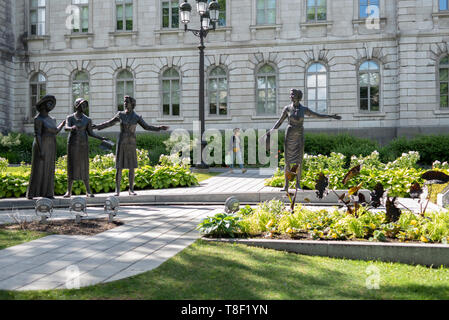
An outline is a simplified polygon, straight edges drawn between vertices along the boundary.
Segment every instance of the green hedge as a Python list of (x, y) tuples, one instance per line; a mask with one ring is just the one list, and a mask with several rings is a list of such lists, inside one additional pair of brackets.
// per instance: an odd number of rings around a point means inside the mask
[[(382, 147), (375, 141), (368, 139), (355, 137), (348, 134), (331, 135), (325, 134), (306, 134), (305, 139), (305, 152), (311, 155), (318, 155), (320, 154), (328, 156), (333, 152), (345, 155), (349, 159), (352, 155), (363, 156), (367, 156), (376, 150), (380, 153), (380, 159), (385, 163), (393, 160), (410, 151), (418, 151), (421, 157), (420, 164), (430, 166), (435, 160), (445, 161), (449, 161), (449, 135), (427, 135), (417, 136), (411, 139), (401, 138), (394, 139), (388, 144)], [(2, 143), (2, 139), (0, 139), (0, 157), (6, 158), (11, 164), (17, 164), (22, 162), (31, 163), (31, 154), (33, 139), (31, 135), (20, 134), (19, 136), (20, 144), (16, 145), (9, 143)], [(150, 159), (152, 165), (156, 165), (161, 154), (167, 154), (169, 151), (165, 143), (170, 137), (169, 133), (137, 133), (137, 147), (149, 151)], [(103, 155), (109, 153), (99, 148), (101, 141), (89, 137), (90, 149), (90, 157), (92, 158), (96, 155)], [(67, 135), (59, 135), (57, 138), (57, 158), (66, 154)], [(284, 131), (279, 131), (279, 151), (284, 153)], [(224, 165), (226, 147), (224, 143), (224, 136), (223, 134), (222, 163), (217, 165)], [(248, 140), (246, 137), (245, 142), (245, 163), (248, 163)], [(107, 133), (104, 135), (116, 142), (117, 134)], [(18, 134), (11, 134), (11, 140), (18, 135)]]
[[(18, 164), (23, 162), (27, 163), (31, 163), (33, 138), (33, 135), (12, 133), (10, 136), (15, 137), (19, 136), (20, 144), (16, 145), (10, 144), (2, 144), (0, 139), (0, 157), (6, 158), (11, 164)], [(155, 165), (158, 163), (160, 155), (168, 153), (167, 152), (164, 142), (169, 138), (169, 133), (137, 133), (137, 147), (141, 149), (149, 150), (151, 164)], [(108, 153), (111, 151), (105, 151), (99, 147), (102, 141), (93, 138), (89, 138), (89, 155), (91, 159), (97, 155), (103, 155)], [(67, 134), (61, 134), (57, 136), (57, 158), (66, 155), (67, 151)], [(117, 134), (111, 133), (100, 133), (116, 143), (117, 138)]]
[[(156, 189), (171, 188), (198, 185), (198, 180), (190, 171), (188, 167), (184, 167), (179, 164), (174, 166), (146, 166), (136, 169), (135, 182), (135, 189)], [(2, 182), (0, 185), (0, 198), (19, 197), (24, 197), (29, 183), (30, 172), (24, 173), (0, 173), (0, 178)], [(90, 185), (94, 193), (105, 193), (115, 191), (115, 169), (111, 169), (104, 170), (90, 170)], [(66, 171), (57, 169), (55, 175), (55, 195), (63, 195), (67, 190), (67, 175)], [(75, 181), (73, 187), (73, 193), (77, 195), (84, 194), (86, 191), (82, 181)], [(124, 170), (121, 185), (121, 190), (125, 190), (128, 185), (128, 170)]]

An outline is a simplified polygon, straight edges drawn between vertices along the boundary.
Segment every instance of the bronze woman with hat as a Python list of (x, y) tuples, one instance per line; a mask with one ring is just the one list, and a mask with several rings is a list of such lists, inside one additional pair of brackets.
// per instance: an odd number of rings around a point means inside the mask
[(67, 192), (63, 197), (70, 197), (72, 193), (73, 180), (82, 180), (86, 188), (87, 196), (94, 197), (89, 185), (89, 153), (88, 136), (104, 141), (106, 138), (96, 135), (92, 129), (92, 120), (88, 117), (85, 114), (88, 107), (88, 101), (82, 98), (78, 98), (75, 102), (74, 107), (76, 112), (66, 118), (65, 130), (70, 132), (68, 137), (67, 146), (67, 162), (68, 184)]
[(56, 126), (56, 118), (49, 116), (49, 112), (55, 108), (56, 104), (56, 98), (51, 95), (46, 95), (37, 103), (36, 108), (38, 113), (34, 119), (34, 137), (32, 155), (32, 166), (29, 185), (27, 191), (26, 196), (29, 200), (35, 197), (44, 197), (54, 199), (54, 183), (55, 171), (56, 149), (56, 135), (60, 132), (64, 125), (65, 121)]
[(292, 102), (290, 105), (284, 107), (282, 114), (280, 118), (268, 134), (268, 137), (272, 131), (278, 129), (287, 118), (288, 120), (288, 124), (285, 135), (284, 149), (285, 157), (285, 183), (283, 191), (288, 191), (289, 187), (289, 176), (292, 172), (292, 167), (297, 167), (296, 172), (293, 172), (296, 176), (296, 188), (300, 190), (300, 183), (302, 172), (302, 167), (304, 152), (304, 120), (305, 116), (320, 118), (328, 118), (341, 120), (341, 116), (335, 115), (325, 115), (314, 112), (300, 103), (302, 99), (303, 95), (302, 91), (297, 89), (291, 89), (290, 97)]
[(116, 148), (116, 167), (117, 171), (116, 176), (116, 196), (120, 195), (120, 186), (122, 175), (122, 169), (129, 169), (129, 195), (137, 195), (134, 191), (134, 182), (135, 170), (138, 166), (136, 148), (136, 128), (138, 123), (144, 130), (153, 131), (167, 130), (168, 126), (151, 126), (146, 123), (141, 116), (137, 115), (134, 111), (136, 104), (136, 100), (129, 96), (124, 96), (124, 105), (125, 111), (120, 111), (110, 120), (99, 125), (93, 125), (94, 130), (95, 129), (101, 130), (105, 128), (110, 127), (117, 123), (120, 123), (120, 132)]

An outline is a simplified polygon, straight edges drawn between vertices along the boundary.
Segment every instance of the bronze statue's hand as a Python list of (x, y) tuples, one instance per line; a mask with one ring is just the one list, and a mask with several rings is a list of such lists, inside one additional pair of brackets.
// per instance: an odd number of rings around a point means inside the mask
[(92, 129), (97, 129), (98, 126), (96, 124), (92, 124)]
[(77, 131), (77, 126), (72, 126), (71, 129), (73, 131)]
[(337, 120), (341, 120), (343, 118), (341, 116), (337, 115), (333, 115), (332, 117)]
[(163, 131), (165, 131), (169, 129), (169, 127), (167, 126), (160, 126), (159, 129)]
[(106, 141), (108, 139), (105, 137), (101, 137), (102, 142), (103, 141)]

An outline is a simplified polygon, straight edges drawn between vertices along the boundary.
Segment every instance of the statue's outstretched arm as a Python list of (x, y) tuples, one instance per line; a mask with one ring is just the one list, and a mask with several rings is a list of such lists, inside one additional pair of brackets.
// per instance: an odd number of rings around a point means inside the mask
[(140, 115), (139, 117), (138, 124), (144, 129), (148, 131), (158, 131), (162, 130), (162, 126), (153, 126), (146, 123)]
[(317, 118), (326, 118), (326, 119), (330, 118), (334, 119), (341, 120), (341, 117), (337, 115), (330, 115), (320, 114), (313, 111), (308, 108), (306, 108), (306, 110), (305, 114), (310, 117)]
[(97, 125), (92, 125), (92, 129), (102, 130), (103, 129), (110, 127), (114, 125), (118, 122), (120, 121), (119, 114), (118, 112), (112, 119), (101, 124)]

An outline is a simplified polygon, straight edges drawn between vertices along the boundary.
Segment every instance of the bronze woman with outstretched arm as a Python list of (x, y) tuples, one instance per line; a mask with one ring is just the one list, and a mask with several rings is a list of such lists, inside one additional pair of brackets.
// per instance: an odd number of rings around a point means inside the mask
[(115, 125), (116, 123), (120, 123), (120, 134), (117, 142), (116, 151), (116, 167), (117, 171), (116, 176), (116, 196), (120, 195), (120, 185), (123, 169), (129, 169), (129, 195), (137, 195), (134, 191), (134, 182), (135, 170), (138, 166), (136, 148), (136, 128), (138, 123), (143, 129), (150, 131), (168, 130), (169, 127), (165, 126), (151, 126), (146, 123), (141, 116), (137, 115), (134, 111), (136, 104), (136, 100), (129, 96), (124, 96), (124, 105), (125, 111), (118, 112), (112, 119), (99, 125), (93, 125), (93, 128), (100, 130)]
[(284, 108), (280, 118), (268, 134), (268, 137), (272, 131), (278, 129), (287, 118), (288, 120), (288, 124), (285, 135), (284, 149), (285, 161), (285, 182), (283, 191), (288, 191), (289, 185), (288, 174), (294, 165), (298, 166), (296, 183), (296, 187), (300, 190), (300, 183), (302, 172), (302, 167), (304, 152), (304, 145), (305, 141), (304, 136), (304, 120), (305, 116), (317, 118), (329, 118), (341, 120), (341, 117), (337, 115), (326, 115), (317, 113), (304, 106), (300, 103), (303, 96), (302, 90), (292, 89), (290, 96), (292, 103)]

